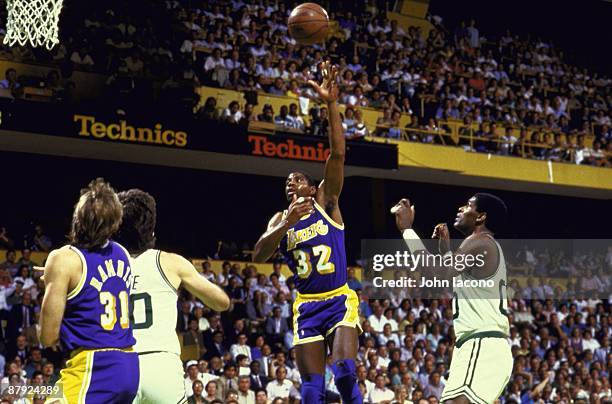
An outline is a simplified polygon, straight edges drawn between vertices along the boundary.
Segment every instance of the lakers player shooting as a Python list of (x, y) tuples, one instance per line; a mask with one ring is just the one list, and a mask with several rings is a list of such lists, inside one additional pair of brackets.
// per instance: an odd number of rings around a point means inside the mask
[(344, 241), (344, 226), (339, 206), (339, 199), (344, 179), (345, 141), (337, 103), (338, 94), (337, 69), (326, 62), (322, 64), (323, 81), (320, 86), (314, 82), (309, 82), (328, 106), (330, 126), (330, 154), (326, 162), (323, 181), (317, 186), (309, 176), (300, 172), (293, 172), (287, 177), (285, 192), (290, 205), (286, 211), (276, 213), (269, 222), (267, 231), (261, 236), (255, 247), (253, 260), (262, 262), (268, 260), (279, 247), (293, 273), (298, 293), (293, 306), (293, 328), (298, 367), (303, 381), (301, 391), (303, 403), (323, 403), (325, 394), (324, 380), (327, 344), (333, 358), (333, 369), (336, 385), (344, 403), (361, 403), (362, 399), (356, 380), (355, 360), (358, 348), (358, 300), (355, 292), (347, 287), (347, 268)]
[(64, 395), (63, 399), (47, 402), (78, 403), (131, 403), (136, 395), (139, 381), (138, 357), (132, 348), (135, 343), (129, 319), (129, 293), (134, 280), (127, 251), (120, 245), (110, 239), (118, 228), (122, 217), (122, 207), (113, 189), (100, 178), (89, 184), (88, 188), (83, 190), (74, 211), (70, 236), (70, 244), (50, 253), (44, 269), (45, 292), (40, 315), (40, 341), (46, 346), (54, 346), (59, 343), (70, 355), (66, 368), (61, 371), (58, 384)]
[[(462, 280), (487, 279), (494, 281), (494, 287), (461, 287), (453, 289), (453, 322), (456, 340), (450, 367), (450, 374), (441, 397), (441, 402), (452, 403), (477, 403), (482, 404), (493, 403), (500, 396), (510, 377), (513, 366), (512, 354), (507, 339), (509, 332), (509, 322), (507, 316), (506, 268), (502, 249), (493, 236), (505, 222), (507, 215), (507, 208), (503, 201), (494, 195), (483, 193), (476, 193), (465, 205), (460, 207), (454, 225), (456, 229), (463, 233), (466, 237), (454, 254), (459, 254), (484, 257), (484, 265), (475, 265), (456, 272), (452, 267), (434, 268), (436, 276), (440, 276), (440, 270), (450, 272), (449, 276), (458, 277)], [(403, 199), (391, 209), (396, 215), (396, 224), (412, 254), (419, 253), (429, 253), (412, 227), (414, 220), (415, 210), (408, 200)], [(440, 253), (453, 254), (450, 250), (449, 233), (446, 224), (438, 224), (435, 229), (432, 237), (439, 239)]]
[(180, 358), (180, 344), (176, 334), (178, 289), (182, 286), (208, 306), (217, 311), (228, 310), (230, 302), (228, 296), (218, 287), (199, 274), (192, 264), (180, 255), (169, 253), (155, 249), (156, 203), (154, 198), (146, 192), (136, 189), (132, 189), (118, 194), (123, 208), (123, 220), (116, 237), (129, 251), (132, 257), (132, 271), (134, 278), (134, 286), (131, 298), (132, 312), (131, 319), (136, 341), (135, 349), (140, 358), (140, 383), (135, 403), (183, 403), (187, 402), (183, 376), (183, 367)]

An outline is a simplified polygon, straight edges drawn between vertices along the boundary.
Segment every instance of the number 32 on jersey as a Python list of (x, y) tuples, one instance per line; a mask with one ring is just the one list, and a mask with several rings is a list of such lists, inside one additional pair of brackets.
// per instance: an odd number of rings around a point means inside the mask
[[(316, 266), (317, 271), (321, 274), (329, 274), (335, 272), (335, 265), (329, 261), (331, 254), (331, 248), (323, 244), (312, 247), (312, 255), (319, 258), (318, 259)], [(294, 250), (293, 253), (294, 258), (297, 262), (297, 274), (300, 278), (304, 279), (308, 277), (312, 271), (311, 257), (310, 254), (302, 250)]]

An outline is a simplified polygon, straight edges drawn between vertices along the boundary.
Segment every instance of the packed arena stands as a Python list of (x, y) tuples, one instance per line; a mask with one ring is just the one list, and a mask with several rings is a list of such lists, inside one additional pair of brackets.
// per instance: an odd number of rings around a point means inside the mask
[[(612, 250), (579, 254), (570, 259), (556, 253), (526, 247), (522, 253), (510, 258), (513, 266), (526, 268), (524, 283), (510, 283), (509, 300), (511, 329), (509, 338), (514, 358), (514, 373), (501, 398), (502, 403), (603, 403), (612, 400), (609, 377), (612, 357), (610, 351), (610, 300), (595, 298), (608, 295), (611, 289), (609, 273), (612, 268)], [(182, 345), (182, 359), (185, 366), (185, 386), (192, 402), (217, 403), (267, 403), (296, 402), (299, 398), (300, 377), (292, 347), (292, 303), (296, 293), (295, 285), (288, 272), (279, 261), (269, 264), (204, 259), (193, 261), (202, 275), (225, 289), (232, 301), (230, 311), (222, 313), (213, 312), (182, 289), (180, 293), (176, 330)], [(358, 382), (367, 403), (391, 402), (438, 403), (447, 376), (454, 339), (450, 299), (428, 300), (395, 295), (387, 299), (368, 299), (364, 292), (367, 288), (358, 278), (359, 268), (350, 268), (348, 285), (360, 295), (360, 317), (363, 330), (358, 358)], [(23, 397), (9, 393), (7, 385), (33, 385), (54, 383), (62, 364), (61, 354), (53, 349), (43, 349), (37, 337), (37, 320), (44, 286), (34, 266), (42, 264), (49, 249), (55, 246), (42, 227), (34, 226), (31, 236), (24, 238), (26, 248), (12, 240), (7, 229), (0, 231), (0, 244), (5, 248), (0, 266), (0, 307), (3, 334), (1, 356), (3, 403), (22, 403)], [(551, 287), (551, 280), (541, 275), (560, 272), (572, 273), (581, 278), (573, 288), (563, 293)], [(327, 402), (339, 402), (330, 365), (326, 370)]]
[[(546, 40), (528, 41), (509, 32), (479, 33), (477, 20), (450, 28), (434, 17), (428, 33), (421, 27), (402, 27), (386, 18), (385, 2), (367, 1), (367, 7), (346, 9), (348, 2), (328, 2), (334, 29), (325, 46), (301, 47), (287, 34), (285, 23), (289, 7), (284, 2), (247, 0), (188, 2), (174, 0), (129, 2), (67, 2), (62, 19), (62, 43), (50, 53), (23, 47), (0, 47), (0, 59), (18, 63), (0, 82), (1, 98), (75, 104), (78, 83), (73, 79), (77, 71), (104, 76), (104, 98), (123, 111), (145, 100), (179, 105), (198, 119), (224, 120), (234, 124), (268, 123), (280, 129), (316, 136), (328, 135), (327, 109), (319, 107), (305, 82), (317, 74), (311, 67), (328, 55), (340, 66), (345, 135), (352, 139), (398, 140), (462, 147), (467, 151), (599, 166), (611, 166), (612, 142), (610, 79), (566, 63), (562, 51)], [(280, 263), (258, 266), (246, 262), (249, 256), (230, 244), (231, 256), (243, 258), (225, 262), (219, 251), (210, 252), (211, 259), (194, 260), (203, 276), (224, 287), (233, 302), (229, 313), (215, 313), (181, 290), (176, 329), (182, 346), (186, 388), (193, 403), (276, 403), (298, 401), (301, 380), (292, 347), (292, 304), (296, 286)], [(556, 264), (548, 252), (529, 252), (522, 263), (535, 278), (532, 284), (516, 285), (510, 304), (511, 334), (509, 339), (515, 361), (513, 375), (500, 400), (504, 403), (602, 403), (611, 401), (610, 299), (590, 299), (577, 291), (558, 296), (537, 271), (557, 264), (577, 273), (588, 273), (577, 288), (582, 291), (609, 292), (612, 250)], [(355, 268), (350, 270), (349, 286), (359, 292), (361, 323), (358, 381), (367, 403), (438, 403), (447, 376), (454, 339), (450, 301), (411, 299), (368, 300)], [(41, 226), (34, 227), (23, 238), (0, 226), (1, 403), (45, 402), (43, 397), (23, 397), (6, 386), (53, 384), (62, 366), (62, 353), (39, 344), (37, 319), (44, 285), (35, 266), (43, 264), (47, 252), (62, 243), (49, 237)], [(56, 66), (44, 77), (21, 74), (19, 63)], [(325, 369), (328, 402), (340, 402), (330, 365)], [(266, 96), (279, 97), (276, 104), (257, 102)]]
[[(476, 21), (466, 21), (455, 27), (445, 27), (440, 17), (432, 16), (428, 32), (421, 27), (404, 27), (386, 17), (386, 1), (371, 1), (359, 9), (341, 1), (329, 3), (333, 31), (325, 46), (300, 47), (287, 33), (286, 17), (290, 8), (285, 2), (240, 0), (185, 4), (177, 1), (131, 2), (129, 7), (113, 1), (87, 6), (70, 1), (62, 18), (64, 41), (50, 53), (20, 47), (2, 48), (0, 58), (21, 62), (51, 63), (61, 68), (44, 78), (20, 77), (19, 71), (9, 70), (1, 83), (5, 96), (24, 97), (24, 88), (46, 89), (50, 100), (70, 101), (74, 98), (75, 84), (70, 78), (72, 70), (104, 73), (108, 98), (122, 99), (121, 107), (156, 96), (159, 100), (182, 105), (204, 119), (213, 118), (238, 123), (261, 121), (275, 124), (279, 129), (324, 136), (327, 129), (326, 110), (317, 105), (306, 81), (313, 77), (316, 64), (327, 56), (339, 65), (346, 136), (352, 139), (376, 137), (459, 146), (470, 151), (609, 167), (612, 150), (610, 78), (566, 63), (563, 52), (546, 39), (528, 40), (508, 32), (480, 33)], [(216, 97), (214, 90), (200, 100), (194, 97), (193, 88), (220, 88), (235, 95)], [(282, 97), (283, 108), (258, 104), (258, 96), (266, 94)]]

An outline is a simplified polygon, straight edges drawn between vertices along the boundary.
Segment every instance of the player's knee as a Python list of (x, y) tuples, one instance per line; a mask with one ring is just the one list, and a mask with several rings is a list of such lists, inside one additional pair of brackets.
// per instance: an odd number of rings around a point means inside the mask
[(335, 362), (332, 366), (336, 386), (344, 402), (354, 404), (362, 403), (361, 393), (356, 382), (356, 365), (353, 359), (343, 359)]
[(325, 402), (325, 381), (324, 376), (317, 374), (306, 374), (302, 379), (301, 396), (302, 394), (302, 402), (307, 403), (312, 403), (316, 404)]
[(354, 360), (348, 359), (342, 359), (344, 360), (339, 360), (335, 362), (332, 366), (333, 373), (336, 381), (348, 377), (352, 377), (356, 378), (356, 365)]

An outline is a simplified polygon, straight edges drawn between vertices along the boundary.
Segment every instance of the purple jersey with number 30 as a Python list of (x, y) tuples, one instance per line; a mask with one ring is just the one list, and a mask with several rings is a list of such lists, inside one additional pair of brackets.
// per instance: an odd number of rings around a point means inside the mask
[(327, 292), (340, 288), (347, 283), (347, 268), (344, 238), (344, 226), (337, 223), (315, 202), (315, 209), (313, 213), (302, 217), (298, 223), (287, 231), (280, 244), (280, 251), (285, 256), (287, 264), (295, 275), (294, 278), (298, 292), (304, 294), (311, 294)]
[(70, 351), (80, 348), (88, 349), (117, 348), (121, 349), (132, 347), (135, 343), (129, 318), (129, 297), (133, 280), (128, 253), (122, 246), (110, 240), (100, 249), (94, 251), (82, 250), (70, 245), (70, 249), (78, 254), (82, 262), (82, 275), (79, 283), (75, 289), (68, 294), (66, 307), (60, 331), (60, 340), (63, 347)]

